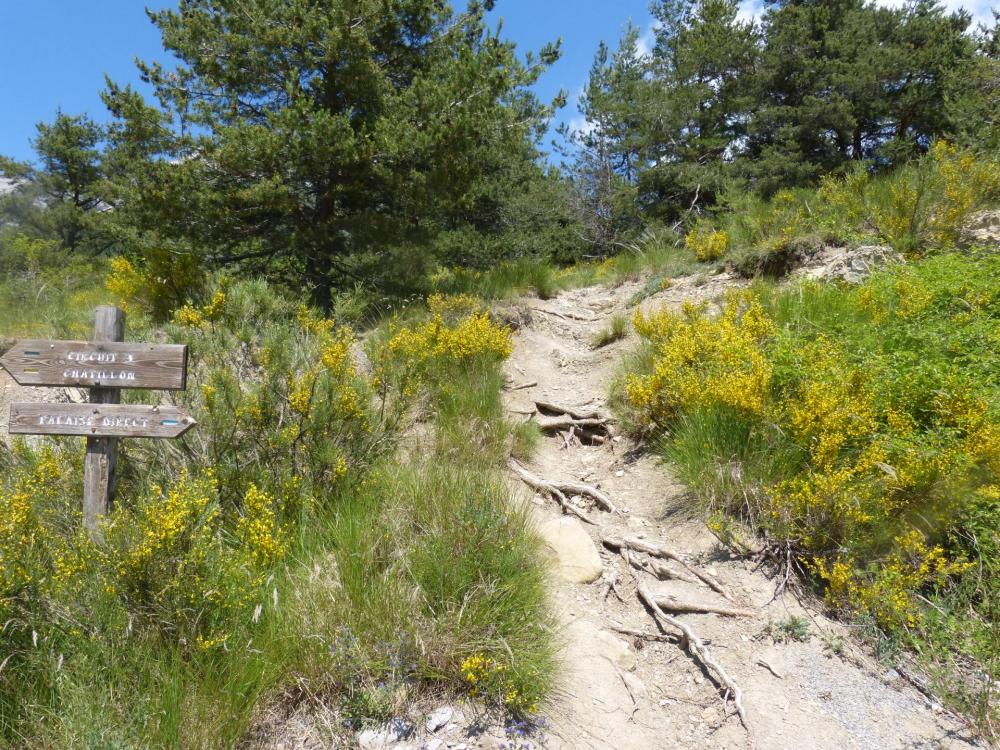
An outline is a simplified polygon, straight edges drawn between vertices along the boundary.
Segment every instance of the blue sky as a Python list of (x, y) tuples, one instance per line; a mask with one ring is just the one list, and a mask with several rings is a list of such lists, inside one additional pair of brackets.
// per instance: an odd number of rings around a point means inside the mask
[[(36, 122), (50, 120), (59, 108), (70, 114), (87, 113), (100, 120), (105, 114), (98, 95), (106, 73), (119, 82), (137, 82), (133, 58), (162, 59), (158, 33), (145, 16), (142, 0), (101, 0), (98, 5), (80, 0), (0, 0), (0, 28), (5, 31), (0, 50), (0, 153), (24, 160), (31, 156), (30, 144)], [(573, 100), (584, 82), (598, 44), (603, 39), (614, 46), (630, 19), (644, 31), (644, 42), (650, 39), (651, 18), (647, 0), (498, 0), (493, 20), (503, 18), (505, 36), (516, 41), (522, 50), (538, 49), (546, 42), (563, 37), (563, 58), (538, 82), (537, 93), (546, 100), (564, 88), (570, 95), (570, 103), (559, 117), (572, 122), (577, 116)], [(951, 9), (964, 4), (979, 18), (986, 19), (992, 0), (944, 0)], [(750, 15), (758, 11), (762, 0), (744, 0), (744, 13)], [(150, 0), (150, 7), (159, 8), (174, 4), (172, 0)], [(903, 0), (878, 0), (885, 4), (895, 4)]]
[[(0, 29), (5, 29), (0, 50), (0, 153), (20, 159), (31, 158), (30, 140), (34, 137), (36, 122), (50, 120), (58, 109), (70, 114), (88, 113), (95, 118), (104, 118), (104, 109), (98, 95), (106, 73), (119, 82), (137, 82), (133, 58), (163, 59), (158, 33), (145, 16), (142, 0), (103, 0), (97, 5), (79, 0), (0, 0)], [(648, 29), (650, 17), (646, 0), (499, 0), (492, 16), (503, 19), (505, 36), (516, 41), (521, 49), (538, 49), (546, 42), (562, 36), (564, 55), (536, 87), (540, 96), (551, 99), (562, 87), (572, 94), (581, 88), (600, 39), (616, 42), (629, 19)], [(162, 9), (173, 2), (150, 2), (150, 7)], [(576, 110), (570, 105), (562, 116), (572, 118)]]

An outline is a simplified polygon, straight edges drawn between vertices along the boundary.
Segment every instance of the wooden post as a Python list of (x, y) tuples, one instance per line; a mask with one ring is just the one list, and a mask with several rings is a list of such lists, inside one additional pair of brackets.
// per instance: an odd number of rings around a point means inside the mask
[[(115, 478), (118, 438), (108, 437), (88, 437), (84, 467), (84, 486), (83, 513), (85, 526), (92, 537), (98, 536), (100, 521), (110, 510)], [(123, 342), (125, 333), (125, 314), (121, 309), (111, 306), (100, 306), (95, 311), (94, 342)], [(90, 402), (96, 404), (119, 404), (121, 391), (117, 388), (94, 387), (89, 389)]]

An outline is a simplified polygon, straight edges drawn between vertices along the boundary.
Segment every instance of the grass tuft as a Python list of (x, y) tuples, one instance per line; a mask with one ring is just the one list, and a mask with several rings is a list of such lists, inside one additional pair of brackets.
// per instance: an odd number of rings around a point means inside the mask
[(629, 320), (627, 315), (623, 313), (617, 313), (612, 318), (608, 326), (597, 333), (593, 338), (591, 342), (592, 348), (597, 349), (623, 339), (628, 335), (629, 325)]

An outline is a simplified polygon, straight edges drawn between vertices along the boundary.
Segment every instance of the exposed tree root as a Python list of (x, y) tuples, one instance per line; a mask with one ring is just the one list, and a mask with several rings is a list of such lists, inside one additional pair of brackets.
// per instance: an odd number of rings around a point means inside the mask
[[(652, 594), (636, 575), (637, 590), (638, 596), (651, 611), (659, 624), (664, 623), (680, 631), (684, 635), (683, 643), (687, 651), (708, 670), (713, 673), (716, 678), (726, 689), (726, 695), (732, 697), (733, 704), (743, 726), (751, 737), (751, 747), (754, 743), (753, 732), (742, 701), (742, 691), (738, 685), (712, 656), (705, 644), (687, 624), (665, 613), (658, 603), (659, 598)], [(623, 552), (627, 559), (628, 549)]]
[[(604, 445), (612, 435), (609, 418), (596, 410), (584, 410), (544, 401), (535, 401), (536, 423), (542, 431), (551, 434), (561, 434), (568, 430), (573, 431), (580, 442), (591, 445)], [(573, 442), (571, 437), (567, 442)]]
[(599, 411), (595, 410), (584, 411), (574, 408), (556, 404), (551, 402), (536, 400), (535, 405), (538, 411), (542, 414), (554, 415), (555, 416), (567, 415), (575, 419), (603, 419), (605, 418)]
[(606, 419), (592, 418), (582, 419), (578, 419), (568, 415), (553, 417), (541, 416), (537, 417), (536, 422), (541, 429), (546, 432), (556, 432), (566, 430), (572, 427), (587, 429), (594, 431), (598, 429), (606, 431), (608, 422)]
[(609, 441), (607, 436), (598, 434), (588, 430), (581, 430), (580, 436), (588, 441), (592, 445), (604, 445)]
[(569, 431), (565, 433), (561, 432), (558, 433), (563, 441), (563, 448), (561, 449), (567, 450), (576, 442), (575, 435), (575, 427), (571, 427)]
[(594, 487), (586, 484), (571, 482), (555, 482), (554, 484), (562, 491), (571, 495), (578, 495), (588, 497), (595, 501), (598, 505), (608, 512), (614, 514), (618, 513), (616, 506), (606, 494)]
[(670, 560), (683, 567), (686, 572), (695, 577), (711, 589), (730, 601), (734, 599), (721, 584), (712, 577), (690, 566), (678, 555), (664, 546), (633, 537), (624, 537), (620, 538), (605, 535), (601, 538), (605, 546), (615, 550), (630, 550), (647, 554), (653, 557)]
[(519, 478), (535, 490), (553, 497), (560, 505), (564, 512), (575, 516), (587, 524), (597, 525), (583, 513), (572, 505), (562, 490), (557, 485), (535, 476), (528, 471), (514, 459), (510, 458), (508, 462), (511, 469)]
[(587, 316), (583, 316), (572, 312), (567, 312), (563, 313), (539, 307), (532, 307), (531, 309), (535, 311), (555, 316), (563, 319), (576, 320), (586, 322), (595, 322), (601, 319), (595, 316), (591, 317)]
[(774, 676), (779, 679), (784, 679), (782, 674), (778, 671), (768, 662), (762, 658), (758, 658), (756, 663), (761, 666), (768, 670)]
[(699, 579), (677, 572), (661, 561), (656, 559), (643, 559), (631, 558), (631, 564), (638, 569), (646, 572), (652, 575), (659, 580), (679, 580), (691, 583), (697, 583)]
[(555, 491), (563, 495), (578, 495), (588, 497), (605, 510), (614, 514), (618, 513), (617, 508), (608, 496), (593, 486), (580, 483), (555, 481), (543, 479), (530, 474), (525, 468), (512, 458), (510, 462), (511, 467), (519, 477), (531, 486), (550, 493)]
[(624, 635), (628, 635), (641, 640), (676, 643), (680, 641), (680, 636), (667, 633), (652, 633), (641, 630), (620, 625), (613, 622), (608, 626), (613, 630)]
[(534, 387), (538, 385), (537, 381), (529, 381), (517, 385), (511, 384), (507, 385), (505, 389), (509, 392), (512, 392), (526, 389)]
[(602, 600), (606, 600), (611, 593), (614, 593), (617, 599), (624, 605), (625, 601), (618, 589), (617, 584), (617, 572), (613, 571), (609, 577), (607, 574), (607, 569), (605, 569), (605, 573), (602, 577), (605, 583), (606, 589)]
[(718, 606), (710, 604), (683, 601), (666, 594), (653, 595), (660, 609), (681, 613), (702, 614), (715, 614), (728, 617), (752, 617), (755, 613), (751, 610)]

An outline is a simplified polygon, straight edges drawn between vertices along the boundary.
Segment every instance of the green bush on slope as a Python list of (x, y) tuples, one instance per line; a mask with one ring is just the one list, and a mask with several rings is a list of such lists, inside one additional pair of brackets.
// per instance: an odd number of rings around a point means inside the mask
[[(16, 446), (0, 485), (0, 601), (6, 626), (0, 636), (0, 744), (60, 747), (234, 747), (245, 741), (269, 705), (310, 695), (326, 704), (350, 729), (386, 718), (422, 690), (472, 691), (488, 703), (519, 714), (533, 711), (550, 687), (553, 659), (537, 544), (523, 513), (511, 506), (498, 473), (502, 445), (474, 452), (466, 444), (485, 435), (509, 436), (500, 407), (500, 364), (509, 350), (509, 334), (472, 309), (422, 314), (373, 339), (370, 371), (355, 363), (353, 333), (280, 298), (265, 284), (253, 281), (225, 284), (206, 306), (179, 309), (163, 333), (192, 347), (189, 389), (179, 397), (199, 421), (199, 428), (177, 443), (125, 442), (118, 505), (98, 545), (79, 532), (80, 444), (71, 438)], [(418, 404), (435, 432), (433, 455), (407, 462), (397, 456), (396, 444)], [(473, 686), (468, 677), (470, 663), (497, 667)], [(152, 336), (135, 316), (134, 338)]]
[(764, 286), (730, 296), (718, 317), (692, 305), (679, 315), (665, 312), (636, 317), (636, 328), (644, 342), (629, 364), (615, 399), (634, 428), (661, 439), (663, 451), (714, 512), (720, 533), (728, 531), (718, 511), (745, 517), (774, 548), (789, 549), (837, 607), (873, 619), (881, 628), (940, 662), (970, 655), (997, 679), (996, 601), (1000, 585), (1000, 360), (996, 355), (1000, 325), (1000, 261), (994, 253), (976, 256), (946, 254), (882, 271), (857, 288), (807, 283), (781, 289)]
[(1000, 198), (1000, 166), (995, 160), (938, 140), (929, 153), (886, 174), (873, 174), (865, 164), (844, 176), (826, 176), (817, 190), (804, 188), (783, 190), (766, 200), (742, 191), (724, 194), (715, 220), (698, 223), (685, 241), (692, 254), (704, 253), (723, 258), (745, 276), (766, 275), (781, 276), (823, 245), (889, 244), (899, 252), (916, 255), (953, 245), (967, 219), (976, 210)]

